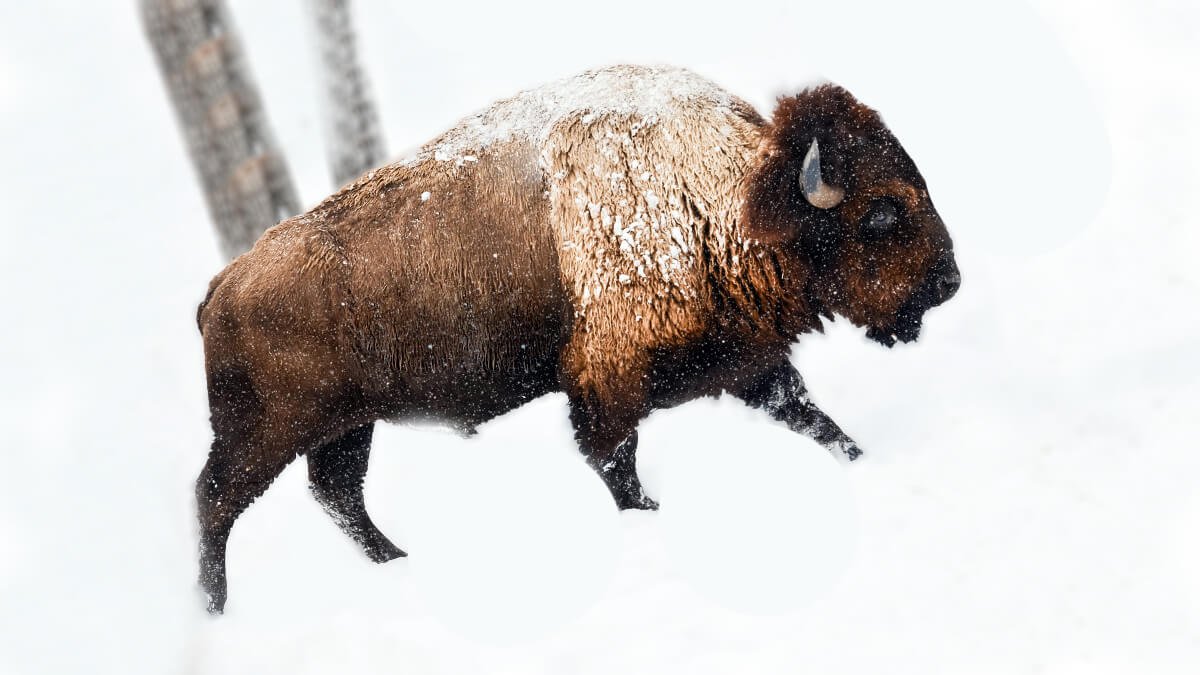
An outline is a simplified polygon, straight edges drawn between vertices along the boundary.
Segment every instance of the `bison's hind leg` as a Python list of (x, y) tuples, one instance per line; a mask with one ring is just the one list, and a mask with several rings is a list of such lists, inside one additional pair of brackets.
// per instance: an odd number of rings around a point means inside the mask
[(363, 490), (363, 481), (367, 469), (374, 422), (356, 428), (310, 452), (308, 456), (308, 470), (311, 490), (316, 499), (344, 532), (360, 545), (371, 560), (380, 564), (407, 555), (394, 545), (374, 524), (366, 511)]
[[(345, 429), (338, 427), (342, 418), (335, 394), (266, 380), (262, 385), (245, 370), (233, 369), (210, 373), (209, 393), (214, 439), (208, 460), (197, 481), (196, 489), (200, 530), (200, 585), (209, 597), (209, 612), (222, 613), (227, 595), (226, 568), (226, 549), (230, 531), (239, 515), (262, 494), (291, 461), (317, 447), (322, 440)], [(369, 442), (371, 428), (367, 426), (365, 440)], [(365, 454), (361, 463), (365, 469)]]
[(275, 432), (265, 408), (248, 375), (239, 370), (216, 373), (210, 376), (209, 389), (214, 438), (208, 460), (196, 482), (196, 491), (200, 532), (200, 564), (199, 583), (208, 596), (208, 610), (212, 613), (222, 613), (227, 596), (226, 565), (226, 547), (230, 531), (236, 519), (253, 501), (263, 494), (270, 484), (298, 453), (294, 438)]

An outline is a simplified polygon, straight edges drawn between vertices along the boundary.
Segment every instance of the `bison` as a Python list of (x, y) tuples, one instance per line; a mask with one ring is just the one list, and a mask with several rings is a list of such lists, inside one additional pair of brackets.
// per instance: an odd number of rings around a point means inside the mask
[(808, 397), (802, 378), (789, 362), (790, 346), (801, 333), (822, 330), (821, 317), (844, 316), (884, 346), (917, 338), (925, 311), (949, 299), (961, 283), (949, 235), (911, 158), (875, 112), (838, 86), (826, 83), (780, 99), (769, 122), (745, 102), (687, 70), (624, 66), (596, 70), (502, 100), (426, 144), (413, 157), (369, 172), (304, 214), (282, 221), (215, 277), (199, 310), (214, 440), (197, 484), (201, 584), (215, 613), (226, 603), (225, 548), (233, 522), (295, 457), (306, 454), (312, 493), (343, 530), (377, 563), (406, 555), (375, 527), (364, 508), (362, 486), (376, 420), (435, 420), (470, 434), (478, 425), (546, 393), (565, 392), (578, 445), (621, 509), (654, 509), (636, 474), (637, 426), (650, 412), (726, 391), (852, 461), (861, 451)]

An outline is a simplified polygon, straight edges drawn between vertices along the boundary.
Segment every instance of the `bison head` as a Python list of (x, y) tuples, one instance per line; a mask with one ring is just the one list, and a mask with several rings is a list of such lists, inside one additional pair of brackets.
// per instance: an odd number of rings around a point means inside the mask
[(812, 309), (828, 315), (836, 313), (867, 329), (867, 336), (887, 346), (918, 338), (924, 313), (952, 297), (961, 283), (949, 235), (932, 203), (924, 180), (914, 163), (877, 114), (839, 86), (825, 85), (780, 100), (747, 184), (746, 221), (750, 235), (804, 262), (803, 292)]

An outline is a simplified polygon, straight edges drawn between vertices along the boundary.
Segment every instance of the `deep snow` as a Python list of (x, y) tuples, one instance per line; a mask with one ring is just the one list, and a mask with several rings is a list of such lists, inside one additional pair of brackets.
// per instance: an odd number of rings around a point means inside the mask
[[(309, 498), (298, 463), (236, 525), (230, 547), (230, 605), (220, 620), (205, 616), (194, 583), (195, 534), (190, 493), (209, 441), (195, 304), (221, 261), (133, 4), (52, 1), (0, 8), (0, 265), (3, 293), (0, 507), (0, 673), (332, 672), (491, 673), (729, 672), (1189, 673), (1200, 660), (1200, 463), (1194, 407), (1200, 392), (1199, 227), (1191, 197), (1198, 180), (1196, 48), (1200, 11), (1187, 2), (892, 3), (690, 5), (688, 11), (617, 0), (596, 11), (584, 5), (497, 3), (468, 11), (446, 3), (357, 2), (365, 59), (395, 157), (491, 101), (544, 81), (614, 62), (672, 63), (690, 68), (767, 111), (774, 94), (823, 76), (843, 84), (881, 111), (922, 169), (954, 238), (965, 283), (955, 300), (929, 314), (920, 343), (886, 351), (841, 321), (802, 342), (794, 357), (817, 399), (865, 449), (868, 457), (847, 468), (731, 400), (705, 401), (653, 416), (641, 430), (641, 471), (662, 512), (616, 514), (601, 484), (573, 452), (563, 398), (545, 397), (463, 439), (438, 430), (380, 426), (366, 492), (375, 521), (412, 557), (380, 566), (370, 565)], [(233, 0), (272, 120), (308, 204), (329, 192), (299, 2)]]

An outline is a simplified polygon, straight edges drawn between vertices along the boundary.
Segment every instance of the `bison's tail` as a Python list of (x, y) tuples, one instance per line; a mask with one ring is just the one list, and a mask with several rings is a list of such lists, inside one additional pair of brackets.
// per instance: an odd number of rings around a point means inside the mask
[(213, 296), (215, 291), (223, 280), (226, 274), (226, 270), (223, 270), (212, 279), (209, 285), (206, 295), (199, 305), (197, 309), (196, 319), (198, 328), (203, 335), (203, 317), (204, 311)]

